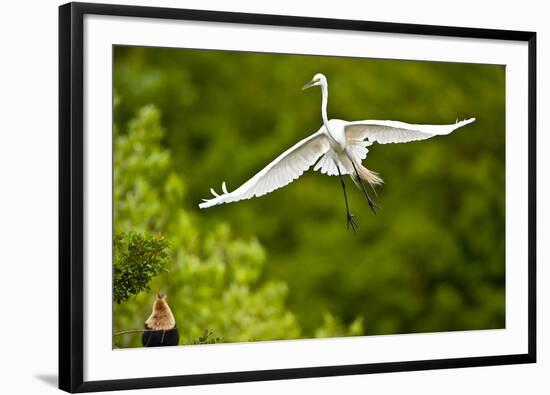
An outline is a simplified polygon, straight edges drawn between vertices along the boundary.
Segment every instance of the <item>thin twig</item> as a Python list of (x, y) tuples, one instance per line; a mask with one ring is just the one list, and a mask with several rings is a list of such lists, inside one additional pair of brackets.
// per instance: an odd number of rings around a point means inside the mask
[(145, 329), (133, 329), (131, 330), (127, 330), (114, 333), (113, 336), (117, 336), (122, 335), (135, 333), (146, 332), (151, 332), (155, 330)]

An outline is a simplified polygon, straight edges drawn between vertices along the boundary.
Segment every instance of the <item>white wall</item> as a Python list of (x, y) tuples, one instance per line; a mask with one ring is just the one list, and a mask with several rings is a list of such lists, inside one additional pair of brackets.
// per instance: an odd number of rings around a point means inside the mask
[[(0, 172), (2, 184), (0, 199), (0, 244), (1, 250), (0, 289), (3, 306), (0, 322), (2, 375), (0, 386), (3, 393), (53, 393), (56, 387), (57, 361), (57, 6), (62, 3), (52, 0), (32, 1), (4, 2), (0, 16), (1, 41), (0, 52)], [(550, 28), (543, 1), (528, 0), (519, 2), (464, 0), (451, 2), (433, 1), (388, 1), (364, 2), (345, 0), (318, 2), (283, 0), (265, 2), (252, 0), (120, 1), (118, 3), (341, 18), (538, 31), (538, 112), (539, 264), (538, 268), (539, 336), (539, 362), (535, 365), (477, 368), (255, 383), (125, 392), (130, 393), (177, 393), (204, 394), (214, 392), (226, 394), (334, 393), (413, 394), (515, 394), (519, 393), (540, 394), (550, 391), (550, 348), (543, 333), (548, 330), (550, 294), (544, 285), (549, 283), (549, 273), (542, 263), (550, 261), (548, 237), (549, 210), (540, 202), (549, 201), (549, 178), (544, 176), (550, 161), (542, 155), (550, 150), (548, 134), (543, 132), (548, 123), (549, 88), (550, 50), (549, 44)], [(25, 318), (27, 314), (34, 319), (32, 323)]]

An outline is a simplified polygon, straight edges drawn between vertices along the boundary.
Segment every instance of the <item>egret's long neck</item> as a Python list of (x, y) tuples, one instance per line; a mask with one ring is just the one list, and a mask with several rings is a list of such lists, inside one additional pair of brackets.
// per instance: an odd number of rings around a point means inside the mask
[(322, 97), (322, 105), (321, 109), (322, 117), (324, 124), (328, 131), (329, 128), (328, 125), (327, 109), (328, 97), (328, 85), (325, 83), (321, 85)]
[(328, 121), (327, 111), (328, 93), (328, 86), (326, 82), (321, 85), (322, 97), (322, 105), (321, 110), (323, 122), (326, 130), (327, 136), (334, 144), (337, 144), (336, 138), (330, 129)]

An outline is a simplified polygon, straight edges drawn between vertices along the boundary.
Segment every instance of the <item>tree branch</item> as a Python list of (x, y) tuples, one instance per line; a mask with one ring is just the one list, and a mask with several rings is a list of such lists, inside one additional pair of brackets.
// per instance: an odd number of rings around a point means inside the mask
[(154, 331), (155, 330), (145, 329), (133, 329), (129, 330), (126, 330), (114, 333), (113, 336), (118, 336), (128, 334), (137, 333)]

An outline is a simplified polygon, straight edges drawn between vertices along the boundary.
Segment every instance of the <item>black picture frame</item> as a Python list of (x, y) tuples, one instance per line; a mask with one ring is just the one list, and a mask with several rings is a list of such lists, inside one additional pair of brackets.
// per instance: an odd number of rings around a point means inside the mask
[[(532, 32), (362, 21), (182, 9), (81, 3), (69, 3), (59, 7), (59, 388), (69, 392), (84, 392), (178, 386), (345, 375), (514, 364), (536, 362), (536, 33)], [(298, 27), (470, 38), (528, 42), (528, 263), (528, 353), (522, 354), (365, 364), (219, 373), (97, 381), (83, 381), (83, 295), (84, 275), (83, 271), (84, 199), (84, 178), (83, 157), (84, 147), (83, 124), (83, 19), (86, 14), (213, 22), (222, 22), (290, 27)]]

